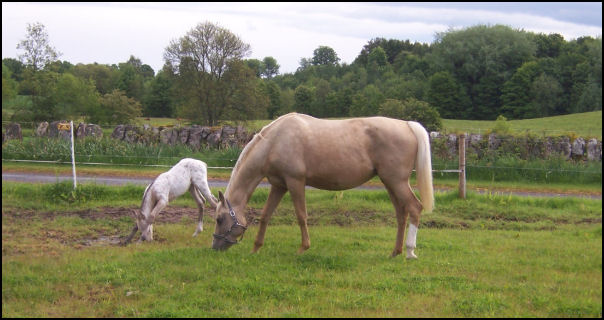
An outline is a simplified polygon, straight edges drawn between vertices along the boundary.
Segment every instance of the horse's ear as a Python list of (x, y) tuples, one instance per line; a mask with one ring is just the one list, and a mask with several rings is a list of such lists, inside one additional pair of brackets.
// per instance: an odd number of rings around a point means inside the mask
[(131, 215), (136, 219), (138, 219), (139, 215), (139, 211), (138, 211), (135, 209), (131, 209)]
[(226, 201), (224, 196), (222, 192), (220, 191), (218, 192), (219, 196), (219, 199), (223, 206), (226, 206)]

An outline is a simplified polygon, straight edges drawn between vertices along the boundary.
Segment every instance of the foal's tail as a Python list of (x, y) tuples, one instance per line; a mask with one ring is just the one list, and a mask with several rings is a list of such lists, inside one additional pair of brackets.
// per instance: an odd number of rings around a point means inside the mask
[(424, 208), (425, 212), (431, 212), (434, 206), (434, 201), (432, 177), (431, 155), (430, 144), (428, 134), (424, 127), (419, 123), (412, 121), (407, 122), (417, 139), (418, 143), (418, 150), (416, 158), (416, 173), (420, 194), (422, 204)]

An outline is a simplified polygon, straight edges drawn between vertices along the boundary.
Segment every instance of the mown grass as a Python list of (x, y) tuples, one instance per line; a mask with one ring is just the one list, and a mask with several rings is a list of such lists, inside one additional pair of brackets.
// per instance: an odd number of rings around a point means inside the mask
[[(507, 120), (512, 134), (525, 134), (529, 133), (544, 136), (557, 136), (565, 134), (569, 134), (577, 136), (602, 139), (602, 111), (589, 112), (564, 115), (531, 119), (515, 120)], [(443, 131), (453, 133), (483, 133), (494, 130), (495, 125), (495, 121), (483, 120), (465, 120), (443, 119)], [(247, 122), (245, 126), (259, 130), (271, 120), (253, 120)]]
[[(530, 133), (543, 136), (555, 136), (567, 134), (589, 138), (593, 137), (602, 140), (602, 111), (589, 112), (540, 118), (516, 120), (508, 120), (507, 122), (513, 134), (525, 134)], [(446, 132), (484, 133), (495, 128), (495, 121), (465, 120), (443, 119), (443, 127)]]
[[(249, 254), (258, 226), (252, 225), (241, 243), (224, 252), (210, 250), (214, 222), (206, 215), (205, 230), (196, 238), (190, 238), (194, 222), (187, 218), (175, 223), (156, 223), (155, 242), (122, 247), (106, 244), (86, 245), (84, 240), (127, 234), (133, 222), (130, 217), (90, 219), (84, 211), (108, 207), (137, 207), (144, 187), (138, 186), (109, 187), (100, 185), (81, 185), (70, 199), (70, 183), (37, 185), (5, 182), (2, 187), (3, 297), (3, 317), (602, 317), (602, 251), (601, 200), (569, 198), (522, 198), (513, 196), (468, 194), (468, 200), (459, 200), (455, 192), (436, 194), (435, 212), (423, 215), (418, 236), (417, 261), (390, 257), (396, 232), (392, 206), (384, 190), (354, 190), (339, 192), (307, 190), (311, 248), (301, 256), (295, 253), (301, 241), (290, 198), (286, 195), (268, 227), (264, 247), (256, 254)], [(259, 211), (266, 200), (268, 190), (259, 187), (250, 200), (249, 207)], [(170, 205), (195, 208), (193, 200), (187, 194)], [(75, 210), (85, 213), (78, 215), (68, 214)]]

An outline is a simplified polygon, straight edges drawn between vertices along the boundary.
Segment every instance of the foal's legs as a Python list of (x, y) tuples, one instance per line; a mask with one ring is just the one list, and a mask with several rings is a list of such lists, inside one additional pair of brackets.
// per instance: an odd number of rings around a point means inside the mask
[(189, 190), (198, 207), (198, 224), (193, 236), (194, 238), (199, 232), (203, 231), (203, 226), (204, 204), (204, 199), (199, 193), (199, 192), (193, 184), (192, 183), (189, 189)]
[(146, 218), (146, 223), (148, 227), (148, 232), (145, 231), (147, 230), (141, 230), (142, 234), (141, 238), (143, 239), (141, 240), (153, 240), (153, 224), (156, 217), (160, 212), (162, 210), (167, 206), (168, 202), (168, 201), (164, 199), (161, 199), (157, 201), (155, 206), (148, 216)]
[(270, 191), (267, 201), (262, 211), (260, 222), (260, 226), (254, 244), (253, 253), (257, 252), (264, 242), (264, 238), (267, 226), (270, 219), (274, 211), (281, 200), (287, 189), (279, 187), (272, 185)]

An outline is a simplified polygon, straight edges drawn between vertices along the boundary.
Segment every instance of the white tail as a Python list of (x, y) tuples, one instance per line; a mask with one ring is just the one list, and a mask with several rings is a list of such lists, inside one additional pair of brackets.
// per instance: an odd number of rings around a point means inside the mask
[(417, 181), (419, 188), (421, 200), (425, 212), (432, 212), (434, 205), (434, 201), (432, 177), (431, 155), (430, 144), (428, 134), (424, 127), (419, 123), (412, 121), (407, 122), (417, 139), (418, 143), (418, 150), (416, 158), (416, 171)]

